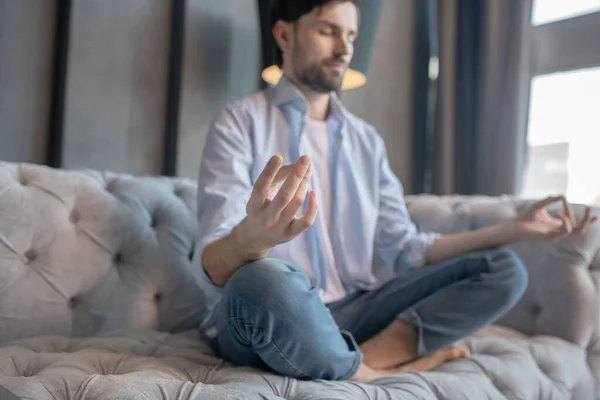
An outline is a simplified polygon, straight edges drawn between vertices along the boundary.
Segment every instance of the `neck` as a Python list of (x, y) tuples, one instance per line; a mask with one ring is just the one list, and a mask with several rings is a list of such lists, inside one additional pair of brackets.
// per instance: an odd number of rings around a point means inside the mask
[(286, 78), (300, 90), (304, 96), (307, 102), (307, 117), (311, 119), (323, 121), (327, 119), (331, 94), (327, 93), (317, 92), (311, 89), (307, 86), (301, 83), (296, 79), (286, 73)]

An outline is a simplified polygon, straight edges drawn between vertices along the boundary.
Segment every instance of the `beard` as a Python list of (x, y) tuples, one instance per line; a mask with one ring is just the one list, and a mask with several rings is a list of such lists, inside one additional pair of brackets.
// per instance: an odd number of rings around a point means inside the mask
[(330, 70), (333, 72), (328, 74), (328, 68), (327, 64), (333, 62), (344, 62), (344, 60), (336, 57), (322, 62), (306, 66), (301, 66), (299, 61), (303, 59), (301, 50), (300, 52), (293, 55), (294, 65), (294, 73), (299, 82), (316, 92), (323, 93), (328, 93), (332, 91), (336, 91), (341, 87), (345, 71)]
[(295, 75), (300, 82), (315, 92), (326, 93), (333, 91), (337, 91), (341, 86), (343, 80), (344, 72), (333, 71), (333, 74), (329, 75), (326, 70), (327, 69), (326, 65), (320, 64), (314, 64), (303, 68), (295, 68)]

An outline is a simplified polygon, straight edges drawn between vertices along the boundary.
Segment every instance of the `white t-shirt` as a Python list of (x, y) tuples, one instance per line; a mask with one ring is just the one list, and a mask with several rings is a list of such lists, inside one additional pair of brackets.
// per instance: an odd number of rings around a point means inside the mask
[(319, 233), (320, 244), (325, 264), (327, 283), (326, 289), (321, 295), (322, 300), (326, 303), (334, 302), (343, 298), (346, 294), (338, 273), (330, 237), (332, 205), (331, 196), (332, 190), (330, 177), (329, 158), (329, 138), (327, 122), (312, 120), (307, 118), (305, 130), (301, 138), (303, 153), (311, 157), (312, 165), (312, 178), (313, 188), (316, 192), (319, 209), (315, 223)]

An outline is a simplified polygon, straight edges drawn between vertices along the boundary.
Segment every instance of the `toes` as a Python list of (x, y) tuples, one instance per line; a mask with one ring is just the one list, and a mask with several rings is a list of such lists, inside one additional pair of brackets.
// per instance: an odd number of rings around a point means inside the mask
[(460, 358), (461, 354), (461, 349), (453, 347), (451, 348), (449, 348), (446, 354), (448, 360), (452, 360)]
[(465, 358), (470, 356), (470, 352), (467, 348), (463, 347), (452, 347), (448, 349), (448, 359), (452, 360), (456, 359)]

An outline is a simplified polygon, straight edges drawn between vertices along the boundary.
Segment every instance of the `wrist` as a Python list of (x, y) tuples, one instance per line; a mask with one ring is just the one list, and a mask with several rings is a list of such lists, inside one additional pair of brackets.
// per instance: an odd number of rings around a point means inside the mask
[(258, 245), (252, 243), (251, 236), (248, 232), (248, 225), (247, 219), (243, 219), (238, 225), (234, 227), (228, 238), (229, 246), (233, 254), (236, 258), (238, 262), (242, 264), (257, 260), (265, 257), (264, 252), (257, 249)]
[(515, 219), (507, 222), (500, 225), (499, 228), (501, 235), (507, 243), (514, 243), (520, 241), (525, 238), (525, 233), (521, 227), (519, 221)]

